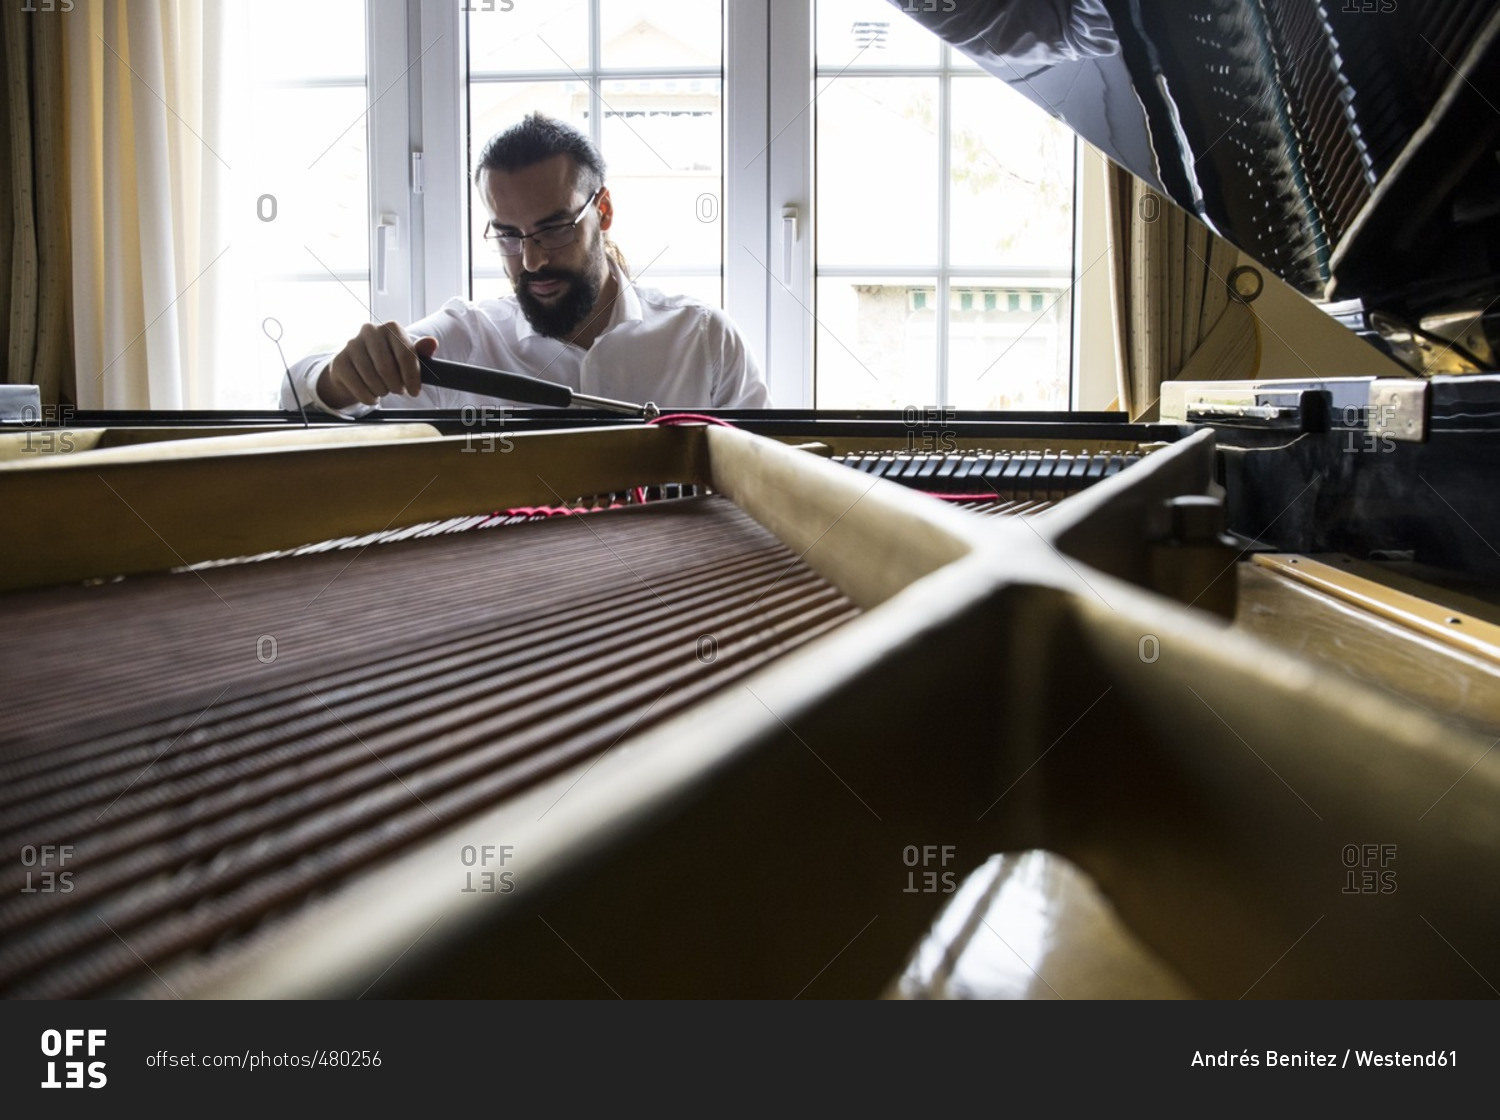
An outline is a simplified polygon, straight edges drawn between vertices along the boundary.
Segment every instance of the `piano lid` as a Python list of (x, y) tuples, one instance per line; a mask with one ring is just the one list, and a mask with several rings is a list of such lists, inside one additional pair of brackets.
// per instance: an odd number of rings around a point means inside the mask
[[(1311, 299), (1353, 301), (1407, 325), (1448, 313), (1494, 312), (1500, 290), (1500, 4), (1493, 0), (1162, 0), (890, 0), (894, 5), (1068, 125), (1102, 153), (1164, 193)], [(1487, 329), (1493, 351), (1500, 328), (1498, 315)]]

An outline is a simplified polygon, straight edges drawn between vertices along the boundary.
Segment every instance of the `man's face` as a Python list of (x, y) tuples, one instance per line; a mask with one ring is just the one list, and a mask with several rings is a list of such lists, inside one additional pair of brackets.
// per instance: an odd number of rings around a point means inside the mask
[[(592, 315), (609, 272), (603, 244), (603, 230), (609, 227), (607, 192), (590, 207), (576, 227), (574, 242), (557, 249), (545, 249), (533, 238), (524, 239), (521, 255), (502, 258), (524, 314), (538, 333), (551, 337), (567, 338)], [(558, 155), (515, 172), (487, 171), (481, 174), (480, 188), (496, 230), (506, 234), (531, 234), (542, 228), (570, 224), (588, 198), (589, 192), (576, 182), (576, 166), (568, 156)]]

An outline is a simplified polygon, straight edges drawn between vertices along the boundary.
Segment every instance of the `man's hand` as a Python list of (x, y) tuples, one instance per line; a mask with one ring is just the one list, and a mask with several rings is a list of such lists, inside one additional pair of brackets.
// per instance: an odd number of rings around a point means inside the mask
[(398, 392), (413, 396), (420, 390), (420, 366), (416, 355), (431, 356), (439, 346), (435, 337), (411, 338), (397, 322), (387, 322), (383, 324), (366, 324), (327, 365), (319, 376), (316, 387), (318, 396), (329, 408), (344, 409), (356, 403), (373, 405), (384, 395)]

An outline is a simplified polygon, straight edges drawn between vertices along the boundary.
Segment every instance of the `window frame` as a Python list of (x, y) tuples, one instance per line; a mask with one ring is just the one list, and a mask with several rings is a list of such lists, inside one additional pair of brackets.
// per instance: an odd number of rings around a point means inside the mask
[[(408, 88), (414, 67), (410, 49), (412, 10), (404, 0), (366, 0), (367, 112), (366, 122), (370, 157), (368, 213), (370, 311), (377, 321), (410, 322), (420, 304), (420, 271), (412, 267), (414, 197), (410, 189), (407, 153), (411, 144)], [(386, 274), (384, 291), (378, 282), (383, 266)]]
[[(736, 0), (724, 3), (722, 196), (720, 211), (724, 306), (763, 365), (773, 403), (780, 408), (813, 408), (816, 397), (816, 278), (815, 136), (817, 97), (833, 75), (817, 71), (815, 56), (815, 0)], [(407, 268), (404, 289), (375, 299), (378, 316), (409, 323), (453, 296), (469, 298), (468, 76), (463, 4), (447, 0), (366, 0), (368, 27), (393, 27), (393, 9), (401, 9), (403, 35), (371, 35), (371, 155), (371, 292), (377, 265), (376, 216), (394, 213)], [(1069, 407), (1102, 407), (1112, 396), (1113, 373), (1100, 377), (1100, 359), (1113, 353), (1112, 326), (1098, 305), (1108, 300), (1107, 266), (1087, 270), (1100, 275), (1085, 287), (1079, 253), (1098, 245), (1103, 222), (1102, 189), (1087, 188), (1089, 162), (1081, 152), (1075, 159)], [(878, 72), (938, 77), (940, 94), (940, 242), (937, 400), (913, 404), (945, 403), (947, 383), (947, 295), (952, 279), (991, 270), (950, 265), (947, 214), (951, 80), (969, 72), (953, 65), (952, 47), (941, 45), (941, 66), (883, 67)], [(615, 75), (600, 69), (599, 0), (590, 1), (591, 131), (601, 130), (598, 83)], [(392, 73), (398, 56), (414, 79), (405, 83)], [(1085, 364), (1096, 372), (1086, 382)]]
[(470, 239), (467, 227), (469, 190), (467, 167), (468, 100), (466, 27), (461, 4), (450, 0), (412, 0), (418, 7), (423, 56), (420, 62), (420, 97), (412, 115), (414, 127), (410, 143), (413, 193), (421, 198), (419, 217), (413, 227), (413, 264), (420, 258), (420, 276), (412, 287), (420, 287), (422, 298), (418, 311), (434, 310), (452, 296), (468, 297), (470, 268)]
[[(954, 80), (966, 82), (1001, 81), (972, 63), (946, 42), (940, 42), (933, 61), (872, 66), (824, 64), (813, 71), (820, 95), (837, 78), (914, 79), (935, 82), (936, 180), (936, 260), (913, 264), (876, 263), (850, 264), (816, 262), (810, 282), (874, 276), (934, 281), (933, 309), (935, 339), (933, 400), (909, 402), (914, 407), (930, 405), (952, 406), (951, 374), (953, 318), (952, 293), (1002, 275), (1020, 280), (1033, 279), (1049, 285), (1061, 281), (1070, 298), (1066, 333), (1068, 378), (1067, 408), (1075, 408), (1078, 397), (1078, 357), (1081, 316), (1077, 298), (1078, 260), (1080, 241), (1080, 150), (1076, 135), (1073, 142), (1071, 197), (1072, 220), (1066, 267), (1026, 264), (955, 264), (952, 259), (953, 241), (952, 215), (954, 118)], [(816, 407), (816, 352), (814, 356), (808, 407)], [(816, 146), (816, 119), (810, 145)]]

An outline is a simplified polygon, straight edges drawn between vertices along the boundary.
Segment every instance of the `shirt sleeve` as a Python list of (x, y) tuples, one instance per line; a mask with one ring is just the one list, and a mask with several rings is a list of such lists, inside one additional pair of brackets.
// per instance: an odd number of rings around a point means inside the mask
[[(368, 414), (382, 404), (401, 409), (440, 408), (457, 407), (470, 397), (423, 383), (416, 397), (390, 393), (374, 406), (356, 403), (344, 409), (334, 409), (325, 404), (315, 391), (318, 379), (336, 352), (326, 352), (307, 356), (292, 364), (290, 369), (292, 385), (283, 382), (280, 395), (283, 409), (295, 410), (298, 405), (348, 419), (355, 419)], [(457, 298), (448, 301), (436, 312), (408, 326), (407, 334), (413, 338), (434, 337), (438, 340), (438, 355), (460, 362), (471, 360), (475, 345), (475, 330), (471, 322), (469, 305)]]
[(712, 405), (717, 408), (770, 408), (771, 404), (767, 385), (758, 361), (734, 325), (724, 313), (714, 310), (711, 315), (711, 338), (717, 336), (717, 368), (712, 391)]
[(348, 419), (355, 419), (373, 410), (373, 406), (368, 406), (357, 403), (345, 409), (334, 409), (323, 402), (316, 392), (316, 383), (323, 370), (335, 355), (332, 351), (307, 356), (293, 363), (290, 368), (291, 384), (283, 380), (280, 392), (281, 408), (294, 412), (300, 407)]

